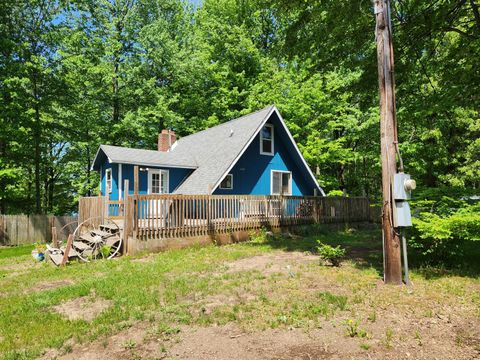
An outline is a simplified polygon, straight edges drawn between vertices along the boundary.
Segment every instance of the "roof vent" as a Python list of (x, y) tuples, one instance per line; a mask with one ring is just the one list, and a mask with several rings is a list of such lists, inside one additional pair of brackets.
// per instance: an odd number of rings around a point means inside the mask
[(232, 137), (234, 133), (233, 128), (232, 130), (231, 128), (229, 137)]

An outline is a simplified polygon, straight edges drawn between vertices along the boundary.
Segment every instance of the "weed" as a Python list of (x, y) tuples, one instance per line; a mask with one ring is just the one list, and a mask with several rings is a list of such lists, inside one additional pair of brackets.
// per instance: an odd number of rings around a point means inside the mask
[(280, 323), (285, 324), (287, 324), (288, 320), (288, 317), (285, 315), (281, 315), (277, 317), (277, 319)]
[(365, 350), (369, 350), (371, 346), (369, 344), (365, 343), (361, 343), (360, 346), (361, 349)]
[(130, 339), (126, 341), (123, 345), (125, 349), (134, 349), (137, 345), (135, 341), (131, 339)]
[(329, 262), (334, 266), (339, 266), (342, 258), (345, 256), (346, 250), (344, 249), (339, 245), (335, 247), (328, 245), (322, 243), (321, 240), (317, 240), (318, 245), (317, 250), (320, 256), (324, 261), (328, 261)]
[(359, 327), (359, 323), (357, 320), (349, 319), (345, 321), (346, 331), (347, 329), (347, 335), (351, 337), (357, 337), (357, 336), (362, 338), (367, 337), (367, 332)]
[(423, 344), (422, 338), (420, 333), (417, 329), (415, 332), (415, 334), (414, 338), (416, 339), (419, 346), (422, 346)]
[(168, 335), (174, 335), (179, 333), (180, 332), (180, 328), (174, 327), (172, 327), (167, 324), (162, 323), (156, 328), (156, 332), (157, 334)]
[(65, 344), (62, 349), (62, 353), (65, 354), (71, 353), (73, 350), (73, 348), (71, 344)]
[(264, 227), (263, 227), (259, 230), (255, 230), (250, 232), (249, 235), (250, 242), (253, 243), (262, 244), (267, 243), (268, 239), (268, 232), (266, 228)]
[(349, 299), (345, 296), (339, 295), (335, 295), (327, 291), (328, 292), (321, 292), (317, 294), (318, 297), (328, 304), (333, 305), (334, 308), (337, 308), (342, 311), (346, 309), (347, 305), (347, 300)]
[(374, 311), (370, 313), (367, 318), (370, 322), (374, 323), (376, 320), (376, 311)]
[(394, 333), (392, 329), (391, 328), (387, 328), (385, 334), (385, 336), (382, 342), (383, 342), (384, 346), (388, 349), (392, 348), (392, 342)]

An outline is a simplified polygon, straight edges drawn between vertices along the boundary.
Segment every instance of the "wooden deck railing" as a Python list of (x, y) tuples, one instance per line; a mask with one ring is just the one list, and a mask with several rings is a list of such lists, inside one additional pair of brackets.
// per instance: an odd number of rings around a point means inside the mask
[(263, 227), (270, 228), (316, 223), (328, 223), (370, 221), (370, 208), (368, 200), (364, 198), (337, 198), (282, 196), (250, 196), (198, 195), (194, 196), (182, 195), (138, 195), (129, 197), (127, 201), (130, 205), (133, 216), (132, 230), (138, 239), (158, 239), (176, 237), (200, 236), (258, 229)]
[(80, 202), (79, 221), (96, 216), (101, 222), (107, 217), (123, 220), (124, 234), (140, 240), (201, 236), (253, 230), (264, 227), (271, 228), (316, 223), (340, 223), (372, 221), (373, 212), (368, 200), (364, 198), (328, 197), (274, 196), (259, 196), (191, 195), (157, 195), (130, 195), (119, 201), (111, 201), (104, 197), (82, 198)]

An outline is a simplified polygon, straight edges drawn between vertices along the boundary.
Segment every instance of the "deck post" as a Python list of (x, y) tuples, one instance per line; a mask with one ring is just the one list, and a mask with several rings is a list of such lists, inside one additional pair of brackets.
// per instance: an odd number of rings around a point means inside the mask
[(129, 209), (129, 201), (128, 194), (129, 184), (129, 180), (125, 178), (124, 182), (123, 203), (123, 240), (124, 248), (123, 250), (125, 254), (130, 254), (131, 250), (130, 248), (131, 246), (128, 241), (128, 237), (130, 232), (131, 221), (130, 217), (131, 215)]
[(213, 233), (213, 231), (211, 231), (211, 220), (212, 216), (211, 211), (211, 200), (212, 188), (212, 184), (209, 184), (208, 186), (207, 205), (207, 234)]
[(139, 176), (139, 168), (138, 166), (134, 166), (134, 186), (133, 207), (133, 241), (135, 244), (137, 240), (138, 226), (138, 198)]

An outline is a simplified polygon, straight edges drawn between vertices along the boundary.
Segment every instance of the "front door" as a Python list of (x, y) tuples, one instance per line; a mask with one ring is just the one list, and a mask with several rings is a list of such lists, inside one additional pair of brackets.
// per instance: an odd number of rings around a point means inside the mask
[[(148, 194), (165, 194), (169, 193), (168, 179), (169, 175), (168, 170), (150, 169), (148, 172)], [(165, 205), (165, 200), (159, 200), (155, 199), (155, 200), (150, 201), (150, 207), (148, 210), (150, 216), (158, 216), (165, 212), (163, 208)]]

